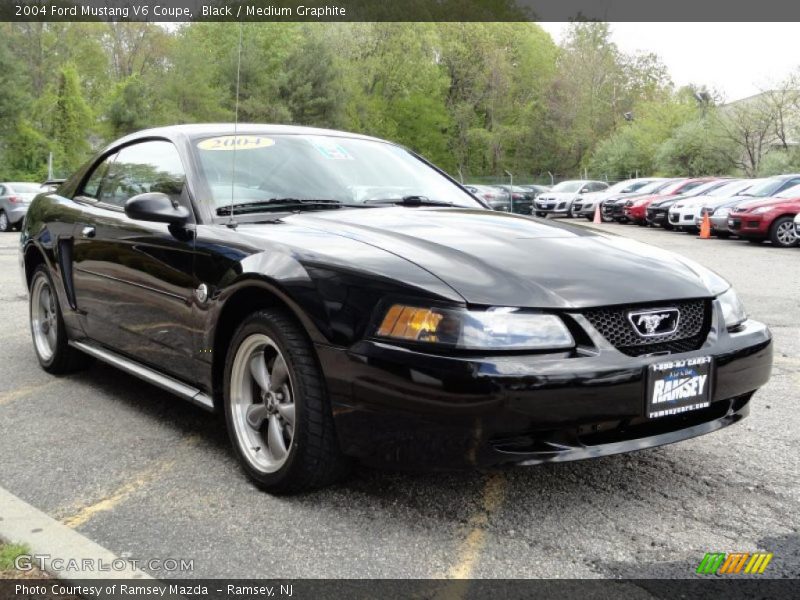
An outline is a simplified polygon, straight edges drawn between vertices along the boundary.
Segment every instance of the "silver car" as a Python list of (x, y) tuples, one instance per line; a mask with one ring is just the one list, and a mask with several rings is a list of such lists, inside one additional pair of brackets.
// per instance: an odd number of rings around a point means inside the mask
[(573, 180), (561, 182), (552, 187), (550, 191), (539, 195), (534, 202), (533, 212), (540, 217), (544, 217), (550, 214), (555, 215), (572, 216), (571, 210), (573, 202), (585, 194), (605, 191), (609, 186), (607, 182), (591, 180)]
[(0, 185), (0, 232), (6, 232), (14, 229), (20, 229), (29, 205), (33, 198), (41, 192), (41, 185), (37, 183), (17, 182), (2, 182)]

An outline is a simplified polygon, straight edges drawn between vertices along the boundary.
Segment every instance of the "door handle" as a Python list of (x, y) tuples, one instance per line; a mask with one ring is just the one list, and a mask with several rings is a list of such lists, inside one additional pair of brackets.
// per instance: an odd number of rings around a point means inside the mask
[(93, 238), (95, 237), (96, 229), (94, 226), (86, 226), (82, 228), (81, 233), (81, 237), (86, 238)]

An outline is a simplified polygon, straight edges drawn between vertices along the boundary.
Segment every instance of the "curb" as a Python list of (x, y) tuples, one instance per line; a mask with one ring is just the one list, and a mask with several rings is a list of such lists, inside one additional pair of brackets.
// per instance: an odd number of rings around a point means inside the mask
[[(48, 565), (47, 573), (59, 579), (70, 582), (80, 582), (89, 579), (134, 579), (144, 581), (156, 581), (142, 570), (132, 568), (126, 561), (110, 551), (47, 515), (0, 487), (0, 537), (10, 543), (25, 544), (30, 550), (31, 555), (46, 555), (52, 558), (63, 559), (64, 567), (58, 570)], [(109, 571), (94, 571), (88, 577), (85, 571), (67, 568), (70, 560), (76, 561), (79, 566), (83, 559), (91, 559), (95, 564), (99, 562), (109, 566)], [(125, 569), (110, 569), (110, 565), (126, 563)]]

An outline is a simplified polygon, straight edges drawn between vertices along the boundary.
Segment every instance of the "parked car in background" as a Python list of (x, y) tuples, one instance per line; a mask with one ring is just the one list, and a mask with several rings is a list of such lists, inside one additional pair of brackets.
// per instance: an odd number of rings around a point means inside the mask
[(25, 215), (32, 200), (41, 190), (41, 185), (37, 183), (23, 182), (4, 182), (0, 184), (0, 232), (5, 232), (15, 229), (20, 229)]
[(561, 182), (553, 187), (549, 192), (540, 195), (535, 202), (535, 215), (542, 217), (552, 214), (553, 215), (570, 216), (572, 203), (582, 195), (594, 192), (602, 192), (609, 187), (606, 182), (593, 180), (571, 180)]
[(601, 216), (604, 222), (616, 221), (621, 222), (626, 222), (627, 220), (624, 213), (624, 209), (629, 200), (633, 201), (646, 198), (651, 197), (659, 193), (668, 186), (685, 179), (684, 178), (669, 179), (657, 180), (641, 188), (636, 193), (628, 195), (619, 195), (612, 197), (601, 203)]
[[(742, 197), (747, 191), (769, 180), (765, 178), (761, 179), (750, 179), (740, 180), (744, 184), (746, 181), (746, 186), (736, 193), (725, 196), (731, 190), (726, 190), (727, 185), (701, 199), (703, 200), (695, 214), (695, 225), (699, 230), (706, 214), (711, 222), (711, 233), (715, 234), (713, 222), (711, 218), (715, 211), (724, 206), (732, 206), (740, 202)], [(735, 184), (730, 184), (732, 189)]]
[(798, 242), (794, 226), (794, 218), (800, 211), (800, 184), (782, 191), (770, 198), (741, 204), (731, 209), (728, 218), (728, 228), (731, 233), (755, 243), (760, 243), (769, 239), (774, 246), (785, 248), (796, 246)]
[(527, 184), (523, 185), (518, 186), (525, 190), (527, 190), (533, 193), (535, 198), (543, 193), (551, 191), (551, 186), (542, 185), (538, 184)]
[(501, 185), (491, 186), (510, 194), (511, 213), (530, 215), (533, 211), (533, 203), (537, 193), (531, 190), (521, 186), (512, 186), (503, 184)]
[(50, 193), (56, 191), (65, 181), (65, 179), (49, 179), (41, 184), (41, 189), (40, 193)]
[(492, 186), (484, 185), (470, 184), (464, 186), (467, 190), (490, 206), (493, 210), (510, 212), (510, 194), (505, 190)]
[(718, 186), (707, 189), (695, 196), (691, 196), (677, 201), (668, 209), (668, 222), (679, 230), (695, 234), (699, 231), (699, 222), (701, 222), (701, 210), (706, 203), (722, 203), (736, 196), (752, 186), (755, 180), (741, 179), (724, 181)]
[(571, 212), (573, 217), (582, 217), (592, 220), (594, 216), (595, 209), (600, 203), (613, 197), (625, 197), (636, 193), (647, 185), (657, 181), (663, 181), (663, 178), (637, 178), (623, 181), (613, 184), (603, 191), (586, 193), (577, 198), (573, 202)]
[(695, 195), (721, 185), (725, 182), (716, 178), (698, 178), (685, 179), (666, 187), (659, 193), (659, 197), (653, 199), (651, 203), (645, 209), (645, 223), (652, 226), (661, 226), (668, 230), (673, 228), (668, 221), (668, 210), (677, 201), (691, 195)]
[(731, 198), (730, 201), (719, 206), (710, 213), (710, 218), (712, 233), (721, 238), (729, 237), (732, 233), (728, 226), (728, 217), (731, 209), (771, 197), (785, 190), (800, 184), (800, 174), (791, 174), (772, 177), (754, 185), (736, 197)]

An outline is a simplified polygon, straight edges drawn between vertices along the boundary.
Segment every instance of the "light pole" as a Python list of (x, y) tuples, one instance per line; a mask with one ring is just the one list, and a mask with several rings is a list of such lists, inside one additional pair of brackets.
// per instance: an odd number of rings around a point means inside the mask
[(510, 202), (509, 211), (510, 213), (514, 213), (513, 207), (514, 209), (513, 184), (513, 174), (509, 171), (505, 169), (505, 173), (509, 176), (510, 180), (510, 185), (509, 183), (510, 188), (509, 193)]

